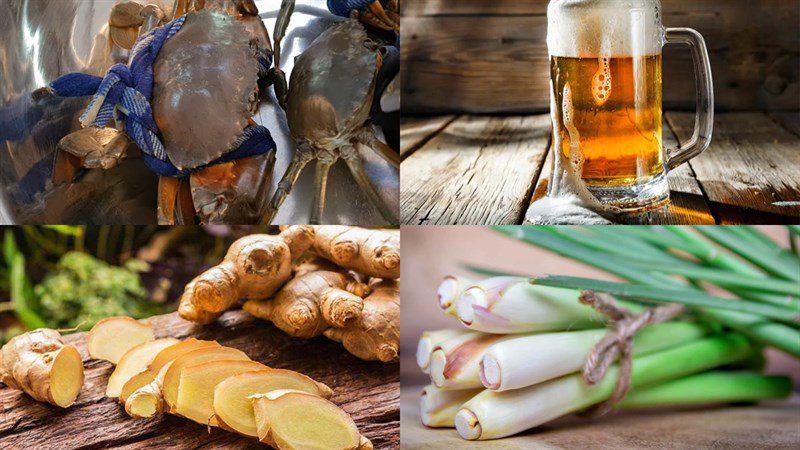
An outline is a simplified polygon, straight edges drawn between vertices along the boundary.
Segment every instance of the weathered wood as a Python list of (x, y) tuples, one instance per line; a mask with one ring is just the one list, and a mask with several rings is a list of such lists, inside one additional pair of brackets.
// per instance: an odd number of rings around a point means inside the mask
[(531, 195), (533, 184), (539, 173), (550, 139), (550, 118), (546, 115), (520, 117), (491, 117), (469, 116), (459, 118), (404, 161), (401, 166), (401, 206), (402, 222), (406, 224), (515, 224), (520, 222)]
[(405, 158), (423, 145), (436, 134), (440, 132), (456, 118), (455, 114), (446, 116), (436, 116), (424, 118), (401, 118), (400, 143), (400, 149), (401, 157)]
[[(690, 162), (699, 183), (706, 195), (711, 209), (722, 223), (739, 222), (743, 216), (751, 223), (797, 222), (800, 215), (800, 180), (798, 170), (800, 166), (800, 147), (797, 136), (779, 125), (763, 113), (732, 113), (718, 116), (714, 125), (714, 134), (710, 148)], [(694, 125), (694, 115), (683, 113), (666, 113), (667, 121), (682, 139), (690, 138)], [(783, 204), (779, 202), (794, 202), (794, 204)]]
[(422, 387), (404, 386), (402, 397), (402, 449), (449, 450), (456, 448), (521, 450), (534, 449), (594, 448), (599, 449), (689, 448), (795, 448), (800, 440), (800, 402), (797, 398), (784, 402), (769, 402), (753, 406), (727, 406), (707, 408), (661, 409), (624, 412), (597, 419), (568, 417), (519, 435), (499, 440), (472, 442), (461, 440), (454, 429), (428, 429), (422, 425), (419, 416), (418, 395)]
[[(541, 112), (549, 109), (549, 66), (546, 42), (546, 0), (520, 2), (512, 0), (489, 2), (474, 0), (417, 0), (405, 3), (403, 23), (402, 68), (404, 74), (402, 88), (404, 113), (459, 112)], [(800, 35), (794, 31), (800, 19), (799, 1), (777, 2), (766, 0), (663, 0), (664, 26), (695, 28), (704, 35), (710, 54), (715, 84), (717, 110), (800, 110), (800, 77), (796, 62), (800, 54)], [(695, 92), (689, 51), (679, 46), (666, 46), (664, 57), (664, 106), (670, 109), (693, 109)]]
[[(218, 429), (207, 430), (205, 426), (171, 415), (147, 421), (139, 421), (129, 418), (120, 405), (104, 397), (105, 387), (113, 366), (108, 362), (89, 360), (85, 345), (85, 332), (66, 336), (66, 340), (78, 347), (85, 361), (86, 382), (76, 404), (65, 410), (34, 401), (19, 391), (4, 387), (0, 391), (0, 449), (55, 449), (120, 447), (133, 449), (239, 448), (251, 448), (258, 445), (258, 441)], [(241, 311), (230, 311), (214, 324), (201, 327), (185, 321), (174, 314), (150, 318), (158, 337), (170, 336), (183, 339), (189, 337), (219, 341), (223, 345), (239, 348), (255, 360), (272, 367), (296, 370), (334, 388), (333, 401), (352, 415), (361, 432), (371, 439), (376, 448), (399, 448), (399, 365), (362, 361), (347, 353), (339, 344), (324, 338), (306, 340), (290, 337), (269, 323), (256, 319)]]
[[(689, 165), (682, 165), (668, 175), (668, 181), (670, 188), (670, 205), (642, 214), (625, 218), (625, 223), (630, 224), (714, 224), (715, 222), (704, 199), (703, 194), (695, 178)], [(552, 147), (548, 154), (542, 173), (539, 177), (533, 198), (538, 199), (546, 195), (549, 182), (553, 155)], [(677, 146), (678, 142), (672, 131), (665, 125), (663, 131), (663, 139), (665, 148), (672, 148)]]

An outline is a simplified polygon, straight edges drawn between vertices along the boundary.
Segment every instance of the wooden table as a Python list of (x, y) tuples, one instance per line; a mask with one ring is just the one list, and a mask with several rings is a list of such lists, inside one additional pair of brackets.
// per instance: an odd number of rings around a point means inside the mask
[[(402, 176), (401, 181), (401, 215), (403, 224), (521, 224), (530, 201), (545, 195), (550, 166), (551, 126), (549, 114), (516, 116), (454, 115), (403, 119), (401, 125)], [(725, 113), (716, 115), (712, 145), (706, 152), (669, 174), (672, 204), (667, 207), (627, 219), (633, 224), (800, 223), (800, 113)], [(665, 114), (664, 141), (668, 149), (691, 137), (694, 124), (694, 114), (669, 112)]]
[[(65, 340), (77, 346), (84, 358), (86, 382), (76, 404), (65, 410), (34, 401), (22, 392), (5, 387), (0, 388), (0, 448), (9, 450), (122, 448), (139, 449), (252, 448), (260, 445), (256, 440), (216, 428), (207, 430), (205, 426), (171, 415), (147, 421), (131, 419), (117, 402), (104, 397), (107, 380), (114, 367), (106, 361), (89, 360), (85, 345), (85, 333), (67, 335)], [(362, 361), (347, 353), (340, 345), (325, 338), (306, 340), (290, 337), (269, 323), (253, 318), (242, 311), (229, 311), (214, 324), (201, 327), (182, 320), (175, 313), (151, 318), (157, 337), (196, 338), (219, 341), (223, 345), (240, 349), (253, 359), (273, 367), (297, 370), (333, 388), (334, 394), (331, 400), (351, 414), (361, 432), (371, 440), (376, 448), (399, 449), (399, 363), (388, 364)]]
[(404, 387), (401, 402), (401, 419), (402, 449), (448, 450), (464, 448), (469, 449), (548, 449), (644, 449), (752, 448), (795, 449), (800, 441), (800, 399), (784, 402), (770, 402), (755, 406), (736, 406), (671, 410), (630, 411), (596, 419), (587, 419), (573, 416), (561, 419), (539, 428), (510, 438), (481, 442), (461, 440), (454, 429), (428, 429), (420, 423), (418, 408), (418, 395), (422, 387)]

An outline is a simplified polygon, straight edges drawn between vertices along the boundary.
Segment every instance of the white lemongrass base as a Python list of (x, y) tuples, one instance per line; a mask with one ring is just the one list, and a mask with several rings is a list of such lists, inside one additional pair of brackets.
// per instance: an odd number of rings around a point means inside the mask
[(471, 332), (461, 329), (443, 329), (434, 331), (427, 331), (422, 334), (418, 343), (416, 355), (417, 363), (421, 370), (425, 373), (429, 373), (429, 366), (431, 355), (436, 347), (446, 340), (465, 335)]
[(482, 389), (456, 390), (443, 390), (431, 385), (424, 387), (420, 397), (420, 415), (422, 423), (426, 426), (431, 427), (454, 427), (456, 414), (462, 405), (469, 400), (482, 391)]

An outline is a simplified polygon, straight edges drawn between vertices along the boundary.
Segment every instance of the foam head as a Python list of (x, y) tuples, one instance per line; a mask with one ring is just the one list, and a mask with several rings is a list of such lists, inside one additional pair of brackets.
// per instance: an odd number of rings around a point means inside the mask
[(548, 27), (547, 42), (550, 55), (554, 56), (587, 58), (604, 57), (634, 57), (660, 54), (663, 43), (663, 27), (661, 23), (661, 0), (551, 0), (548, 7)]

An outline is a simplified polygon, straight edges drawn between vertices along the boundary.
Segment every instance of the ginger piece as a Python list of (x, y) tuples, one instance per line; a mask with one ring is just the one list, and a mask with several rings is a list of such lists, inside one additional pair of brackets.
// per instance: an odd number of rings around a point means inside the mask
[(378, 230), (347, 226), (331, 225), (320, 226), (296, 226), (288, 227), (286, 231), (294, 230), (296, 234), (301, 229), (306, 229), (313, 237), (313, 244), (311, 250), (319, 256), (329, 260), (344, 268), (352, 270), (370, 277), (395, 279), (400, 277), (400, 230)]
[(339, 272), (329, 271), (317, 271), (298, 276), (290, 281), (270, 300), (251, 300), (246, 302), (243, 307), (245, 311), (257, 317), (271, 321), (280, 329), (293, 336), (307, 338), (318, 336), (331, 326), (344, 327), (360, 318), (363, 305), (363, 297), (371, 291), (367, 285), (358, 282), (350, 276)]
[(163, 413), (166, 409), (162, 391), (163, 376), (171, 363), (168, 363), (152, 381), (140, 387), (128, 396), (124, 404), (126, 413), (133, 418), (138, 419), (147, 419)]
[(72, 345), (65, 345), (59, 332), (51, 329), (38, 329), (13, 338), (0, 349), (0, 381), (12, 388), (22, 390), (36, 400), (64, 408), (71, 406), (77, 398), (84, 383), (84, 370), (81, 356), (76, 347)]
[(360, 434), (353, 420), (347, 413), (330, 401), (318, 396), (301, 391), (289, 390), (277, 390), (252, 396), (253, 405), (259, 440), (280, 450), (296, 449), (371, 450), (373, 446), (369, 440)]
[(326, 385), (318, 382), (302, 374), (289, 370), (269, 368), (255, 371), (247, 372), (227, 378), (218, 384), (214, 390), (213, 401), (214, 413), (219, 426), (244, 435), (254, 437), (258, 436), (252, 400), (251, 396), (256, 394), (275, 390), (288, 389), (302, 391), (328, 399), (332, 396), (332, 390)]
[(142, 343), (154, 340), (154, 333), (151, 325), (142, 323), (132, 318), (124, 316), (119, 316), (102, 319), (94, 325), (87, 335), (87, 348), (91, 358), (109, 361), (113, 364), (117, 364), (122, 356), (132, 348)]
[(207, 426), (220, 426), (215, 416), (213, 405), (215, 388), (219, 383), (228, 378), (246, 372), (269, 368), (258, 362), (243, 360), (215, 360), (184, 368), (181, 372), (176, 405), (176, 414)]
[(330, 327), (323, 334), (330, 339), (342, 343), (349, 352), (361, 359), (388, 362), (395, 360), (399, 353), (400, 315), (400, 285), (399, 280), (377, 280), (371, 287), (373, 292), (364, 299), (364, 307), (358, 320), (342, 328)]
[(161, 391), (163, 399), (166, 404), (168, 412), (173, 413), (177, 412), (177, 402), (181, 373), (185, 368), (210, 361), (219, 360), (230, 360), (249, 361), (250, 359), (247, 355), (240, 350), (228, 347), (212, 347), (210, 348), (203, 348), (191, 351), (179, 357), (172, 361), (164, 373), (163, 380), (161, 384)]
[(184, 319), (202, 324), (206, 324), (215, 320), (226, 310), (241, 299), (261, 299), (268, 298), (282, 286), (292, 275), (292, 260), (299, 258), (310, 246), (313, 230), (300, 227), (290, 227), (278, 235), (255, 234), (241, 238), (233, 243), (221, 263), (199, 275), (188, 284), (180, 301), (179, 314)]
[(118, 398), (124, 385), (134, 376), (146, 370), (158, 353), (162, 350), (181, 341), (173, 338), (164, 338), (142, 343), (136, 346), (127, 351), (120, 359), (115, 369), (109, 378), (107, 385), (106, 396), (112, 398)]

